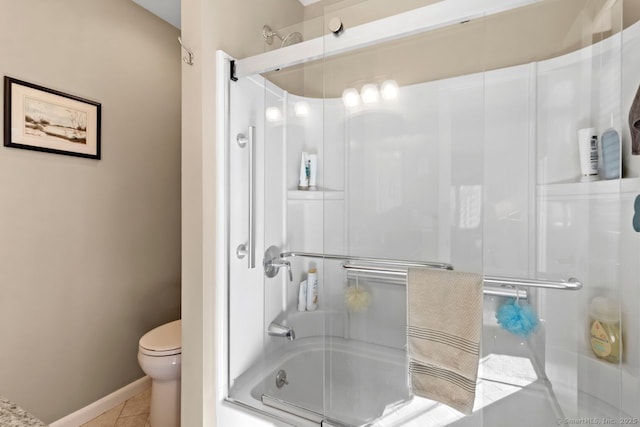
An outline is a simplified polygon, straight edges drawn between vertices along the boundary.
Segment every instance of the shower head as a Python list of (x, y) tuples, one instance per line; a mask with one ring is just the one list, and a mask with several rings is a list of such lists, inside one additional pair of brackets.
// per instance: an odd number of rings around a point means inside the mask
[(292, 45), (303, 41), (303, 37), (301, 33), (299, 32), (293, 32), (289, 34), (288, 34), (282, 41), (281, 47), (284, 47)]
[(267, 44), (271, 45), (273, 42), (273, 38), (276, 37), (281, 40), (281, 47), (289, 46), (303, 41), (303, 37), (301, 33), (297, 32), (293, 32), (284, 37), (278, 32), (271, 29), (271, 27), (264, 24), (262, 34), (264, 39)]

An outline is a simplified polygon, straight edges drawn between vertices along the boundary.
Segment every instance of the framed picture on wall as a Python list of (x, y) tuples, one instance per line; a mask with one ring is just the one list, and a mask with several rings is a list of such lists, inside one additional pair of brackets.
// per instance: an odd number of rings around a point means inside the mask
[(101, 104), (99, 103), (5, 76), (4, 81), (4, 146), (96, 159), (100, 159)]

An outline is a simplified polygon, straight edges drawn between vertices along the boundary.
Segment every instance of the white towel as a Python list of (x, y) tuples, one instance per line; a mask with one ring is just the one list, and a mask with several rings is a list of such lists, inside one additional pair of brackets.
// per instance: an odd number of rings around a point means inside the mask
[(415, 395), (438, 401), (466, 414), (472, 413), (475, 394), (482, 328), (483, 294), (483, 280), (482, 275), (436, 269), (410, 268), (407, 277), (408, 319), (407, 334), (409, 358), (409, 368), (412, 390)]

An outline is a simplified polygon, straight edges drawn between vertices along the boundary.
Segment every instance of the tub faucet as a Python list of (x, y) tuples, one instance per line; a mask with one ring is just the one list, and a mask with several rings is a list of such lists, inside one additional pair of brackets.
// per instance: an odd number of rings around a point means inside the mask
[(269, 336), (283, 337), (287, 338), (289, 341), (293, 341), (295, 338), (295, 334), (294, 330), (289, 327), (278, 324), (274, 322), (271, 322), (267, 330)]

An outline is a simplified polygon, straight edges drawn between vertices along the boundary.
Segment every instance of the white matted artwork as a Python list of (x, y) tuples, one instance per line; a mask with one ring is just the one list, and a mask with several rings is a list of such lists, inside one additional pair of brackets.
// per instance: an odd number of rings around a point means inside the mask
[(100, 126), (101, 104), (85, 99), (5, 76), (4, 83), (4, 146), (96, 159), (100, 159)]

